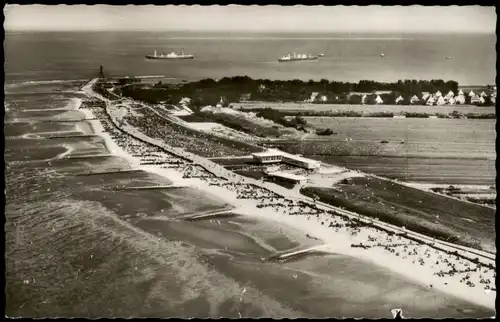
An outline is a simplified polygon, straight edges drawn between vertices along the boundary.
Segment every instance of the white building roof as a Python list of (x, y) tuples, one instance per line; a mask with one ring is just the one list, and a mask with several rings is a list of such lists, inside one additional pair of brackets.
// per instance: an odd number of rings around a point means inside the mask
[(273, 172), (268, 174), (268, 175), (276, 177), (279, 177), (296, 181), (306, 181), (308, 177), (296, 175), (284, 172), (279, 172), (279, 171), (277, 172)]
[(261, 157), (278, 156), (282, 156), (283, 154), (283, 152), (278, 150), (270, 149), (267, 150), (263, 152), (258, 152), (250, 154), (253, 156)]

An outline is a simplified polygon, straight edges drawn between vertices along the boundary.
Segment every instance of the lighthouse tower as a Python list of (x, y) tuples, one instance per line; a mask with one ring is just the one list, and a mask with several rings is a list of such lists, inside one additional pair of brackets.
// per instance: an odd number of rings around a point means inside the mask
[(100, 67), (99, 78), (104, 78), (103, 68), (102, 64)]

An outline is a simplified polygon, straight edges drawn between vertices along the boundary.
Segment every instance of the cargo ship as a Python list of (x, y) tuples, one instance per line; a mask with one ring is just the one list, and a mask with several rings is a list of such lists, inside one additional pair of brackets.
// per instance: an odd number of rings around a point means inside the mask
[(162, 53), (161, 54), (157, 54), (156, 50), (155, 50), (153, 55), (146, 55), (146, 58), (149, 59), (170, 60), (168, 59), (194, 59), (194, 56), (192, 55), (188, 55), (184, 54), (184, 50), (183, 49), (181, 54), (178, 54), (174, 52), (167, 54), (166, 55)]
[(278, 62), (298, 61), (317, 60), (318, 58), (318, 56), (307, 55), (303, 54), (296, 54), (294, 51), (293, 55), (288, 54), (278, 59)]

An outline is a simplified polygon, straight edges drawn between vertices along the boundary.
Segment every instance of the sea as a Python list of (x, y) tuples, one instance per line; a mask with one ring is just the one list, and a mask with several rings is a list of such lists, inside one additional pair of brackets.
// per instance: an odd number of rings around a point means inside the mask
[[(464, 38), (468, 44), (459, 50), (458, 43), (446, 38), (438, 41), (348, 38), (352, 36), (285, 37), (148, 33), (8, 33), (5, 38), (4, 132), (5, 138), (5, 274), (6, 316), (17, 317), (391, 317), (391, 308), (403, 308), (406, 317), (491, 317), (494, 312), (421, 285), (374, 264), (339, 254), (307, 257), (285, 263), (264, 260), (277, 252), (311, 246), (312, 241), (300, 233), (277, 222), (239, 216), (218, 219), (218, 224), (205, 220), (190, 222), (180, 220), (180, 216), (226, 207), (216, 196), (202, 195), (194, 188), (142, 190), (137, 186), (170, 185), (172, 180), (131, 166), (125, 159), (113, 154), (80, 107), (83, 96), (78, 90), (84, 81), (96, 76), (102, 64), (107, 75), (160, 75), (183, 79), (240, 75), (264, 78), (290, 78), (371, 79), (374, 70), (388, 78), (406, 78), (405, 73), (417, 73), (413, 77), (468, 78), (471, 83), (488, 82), (492, 70), (483, 66), (491, 57), (487, 49), (477, 50), (477, 46), (495, 46), (492, 38)], [(327, 58), (314, 65), (281, 66), (275, 63), (276, 56), (291, 50), (325, 52)], [(150, 62), (143, 55), (154, 50), (178, 50), (182, 48), (198, 57), (191, 62)], [(454, 64), (436, 57), (452, 55), (461, 61), (468, 54), (463, 74), (454, 67), (444, 68), (445, 64)], [(435, 57), (434, 63), (417, 63), (413, 50), (419, 51), (421, 57)], [(389, 59), (398, 55), (397, 64), (386, 64), (377, 57), (382, 50)], [(445, 70), (435, 71), (439, 64)]]
[[(496, 70), (496, 34), (490, 34), (330, 34), (326, 33), (312, 34), (270, 33), (266, 34), (242, 33), (157, 32), (7, 32), (4, 45), (6, 61), (5, 67), (6, 79), (11, 82), (30, 80), (64, 80), (94, 77), (102, 64), (107, 75), (115, 76), (128, 75), (132, 76), (159, 75), (188, 80), (244, 75), (254, 78), (269, 79), (286, 79), (348, 81), (370, 80), (392, 82), (402, 79), (429, 80), (433, 79), (454, 80), (463, 85), (495, 84)], [(145, 55), (155, 52), (179, 52), (183, 49), (188, 54), (193, 54), (196, 59), (184, 61), (154, 61), (145, 59)], [(326, 54), (317, 61), (310, 61), (291, 64), (278, 63), (277, 58), (292, 52), (311, 54)]]

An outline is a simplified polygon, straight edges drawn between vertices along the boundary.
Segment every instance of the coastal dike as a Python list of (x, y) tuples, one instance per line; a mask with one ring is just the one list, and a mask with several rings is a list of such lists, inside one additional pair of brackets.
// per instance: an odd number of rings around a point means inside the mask
[[(293, 200), (322, 213), (322, 217), (333, 214), (350, 222), (356, 222), (360, 229), (365, 228), (385, 234), (397, 236), (397, 239), (416, 242), (418, 246), (426, 247), (444, 255), (455, 256), (456, 260), (460, 260), (495, 269), (495, 255), (474, 249), (440, 241), (406, 229), (361, 216), (355, 213), (325, 204), (304, 196), (296, 191), (292, 191), (274, 184), (240, 176), (207, 159), (182, 150), (184, 149), (170, 147), (159, 140), (148, 137), (127, 124), (113, 110), (112, 102), (93, 91), (92, 87), (99, 81), (95, 79), (85, 85), (83, 89), (90, 97), (97, 98), (105, 103), (105, 112), (116, 128), (136, 139), (160, 148), (182, 159), (189, 160), (212, 174), (235, 184), (244, 184), (255, 187), (255, 189), (264, 189), (282, 198)], [(331, 230), (321, 224), (314, 224), (305, 216), (279, 216), (281, 221), (294, 226), (321, 239), (327, 245), (321, 250), (329, 250), (333, 252), (343, 252), (350, 255), (365, 258), (392, 269), (411, 278), (419, 278), (421, 282), (432, 280), (433, 285), (440, 280), (431, 273), (431, 268), (421, 269), (428, 273), (423, 277), (412, 276), (412, 271), (418, 267), (401, 260), (401, 266), (395, 267), (391, 264), (384, 263), (384, 259), (396, 257), (391, 254), (382, 254), (374, 249), (367, 250), (353, 247), (348, 238), (337, 236), (332, 236)], [(456, 284), (452, 288), (436, 286), (440, 289), (451, 294), (460, 296), (490, 308), (494, 301), (494, 293), (484, 293), (477, 288), (471, 288), (455, 280)], [(197, 187), (208, 192), (224, 192), (218, 188), (201, 184)], [(251, 215), (252, 207), (243, 207), (239, 213)], [(260, 215), (278, 216), (266, 211)], [(285, 253), (280, 257), (287, 257)], [(249, 205), (253, 204), (248, 200)]]

